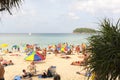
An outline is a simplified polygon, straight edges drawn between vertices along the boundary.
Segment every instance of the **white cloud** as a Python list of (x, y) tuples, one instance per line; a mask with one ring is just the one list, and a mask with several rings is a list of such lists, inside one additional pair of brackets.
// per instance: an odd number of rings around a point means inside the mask
[(88, 0), (82, 1), (84, 0), (80, 1), (80, 0), (73, 5), (72, 6), (72, 10), (80, 10), (92, 13), (95, 13), (99, 11), (99, 12), (103, 12), (101, 11), (106, 12), (119, 13), (120, 13), (120, 0)]
[(49, 1), (54, 3), (56, 1), (54, 0), (49, 0)]
[(71, 12), (69, 14), (68, 12), (68, 17), (72, 18), (70, 19), (78, 20), (79, 19), (79, 15), (78, 17), (75, 13)]

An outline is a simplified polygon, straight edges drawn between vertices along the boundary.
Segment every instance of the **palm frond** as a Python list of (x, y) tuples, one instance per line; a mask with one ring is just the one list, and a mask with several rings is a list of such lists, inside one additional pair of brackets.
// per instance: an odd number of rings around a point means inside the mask
[(117, 23), (116, 24), (115, 26), (109, 19), (104, 19), (103, 22), (100, 23), (101, 31), (100, 29), (100, 34), (93, 36), (89, 38), (89, 42), (91, 46), (92, 47), (88, 50), (91, 52), (91, 56), (88, 62), (92, 71), (96, 73), (97, 77), (96, 76), (96, 80), (116, 80), (118, 77), (118, 80), (120, 79), (120, 70), (119, 72), (120, 66), (119, 68), (120, 60), (120, 21), (119, 19)]
[(23, 0), (0, 0), (0, 11), (2, 11), (6, 10), (11, 14), (12, 14), (11, 11), (11, 10), (13, 7), (18, 8), (20, 8), (20, 6)]

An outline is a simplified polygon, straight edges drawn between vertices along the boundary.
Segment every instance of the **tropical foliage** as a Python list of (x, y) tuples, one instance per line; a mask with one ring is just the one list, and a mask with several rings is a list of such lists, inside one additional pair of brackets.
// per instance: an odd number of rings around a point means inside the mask
[(119, 21), (115, 24), (108, 19), (104, 19), (100, 24), (101, 30), (100, 29), (100, 34), (95, 35), (89, 38), (89, 42), (91, 46), (90, 50), (91, 52), (91, 56), (89, 62), (90, 67), (92, 71), (96, 73), (96, 80), (120, 80), (120, 65), (119, 67), (120, 63), (120, 21), (118, 20)]
[(22, 3), (23, 0), (0, 0), (0, 11), (7, 11), (11, 14), (12, 14), (11, 11), (12, 8), (14, 7), (19, 8), (21, 3)]
[(96, 33), (96, 30), (88, 28), (77, 28), (72, 32), (75, 33)]

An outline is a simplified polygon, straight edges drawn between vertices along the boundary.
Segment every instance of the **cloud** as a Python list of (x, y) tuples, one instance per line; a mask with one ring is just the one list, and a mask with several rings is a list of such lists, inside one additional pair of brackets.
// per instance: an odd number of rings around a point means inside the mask
[(48, 0), (53, 3), (56, 1), (54, 0)]
[(74, 13), (73, 12), (69, 12), (68, 15), (68, 17), (72, 18), (70, 19), (78, 20), (79, 18), (79, 16), (78, 16)]
[(72, 6), (72, 10), (76, 10), (85, 11), (90, 13), (103, 12), (109, 12), (116, 13), (120, 13), (120, 0), (110, 0), (112, 1), (108, 0), (84, 0), (86, 1), (81, 0), (80, 2), (80, 0), (78, 1), (74, 4)]

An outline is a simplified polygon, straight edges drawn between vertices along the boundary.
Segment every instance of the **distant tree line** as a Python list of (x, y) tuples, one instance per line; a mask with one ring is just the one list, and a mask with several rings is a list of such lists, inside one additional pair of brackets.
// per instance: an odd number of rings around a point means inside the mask
[(73, 33), (96, 33), (97, 31), (93, 29), (89, 28), (75, 28), (77, 29), (73, 30)]

